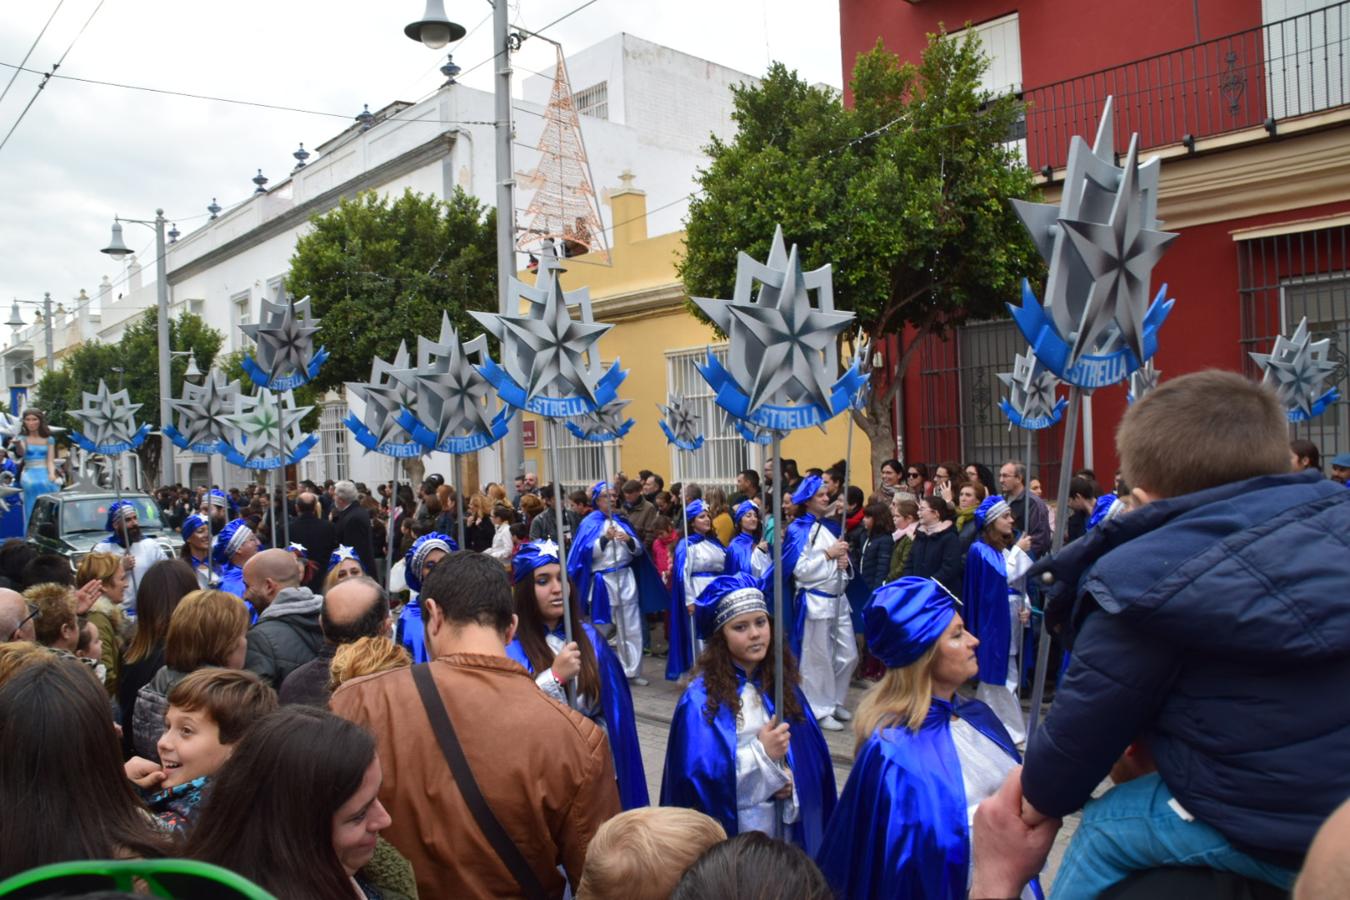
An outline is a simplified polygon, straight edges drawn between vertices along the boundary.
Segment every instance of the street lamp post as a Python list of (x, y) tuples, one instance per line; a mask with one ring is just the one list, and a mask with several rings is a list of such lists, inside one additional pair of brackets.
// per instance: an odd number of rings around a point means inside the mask
[[(159, 383), (161, 429), (171, 421), (170, 348), (169, 344), (168, 295), (165, 227), (166, 220), (162, 209), (157, 209), (155, 220), (120, 219), (115, 217), (110, 243), (101, 252), (120, 260), (132, 252), (123, 241), (121, 221), (145, 225), (155, 230), (156, 240), (157, 322), (157, 348)], [(174, 460), (173, 445), (161, 435), (160, 484), (165, 485), (174, 483)]]
[[(41, 303), (44, 328), (45, 350), (45, 370), (49, 373), (54, 369), (53, 319), (52, 304), (50, 293), (46, 292)], [(20, 303), (38, 305), (37, 301), (22, 301), (15, 299), (12, 304), (10, 317), (6, 324), (14, 328), (20, 328), (25, 324), (18, 308)]]
[[(495, 68), (494, 104), (497, 228), (497, 254), (499, 314), (516, 315), (509, 289), (510, 279), (515, 275), (515, 225), (511, 95), (511, 74), (509, 34), (509, 9), (506, 0), (493, 0), (493, 40)], [(405, 35), (436, 51), (465, 35), (465, 29), (445, 16), (443, 0), (428, 0), (422, 19), (405, 26)], [(503, 452), (504, 480), (523, 468), (523, 450), (521, 416), (512, 419), (508, 433), (502, 443)]]

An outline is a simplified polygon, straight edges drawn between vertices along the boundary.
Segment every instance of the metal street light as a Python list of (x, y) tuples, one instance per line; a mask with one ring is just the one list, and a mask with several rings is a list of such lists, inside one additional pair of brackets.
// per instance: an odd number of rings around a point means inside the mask
[(13, 300), (9, 319), (5, 324), (15, 329), (21, 328), (26, 324), (22, 317), (19, 307), (21, 303), (27, 305), (41, 306), (43, 311), (36, 316), (34, 324), (41, 320), (44, 326), (45, 350), (45, 364), (47, 373), (53, 371), (54, 365), (53, 330), (53, 314), (50, 293), (46, 292), (43, 301)]
[[(497, 248), (499, 314), (507, 315), (516, 314), (509, 294), (509, 284), (515, 270), (514, 234), (515, 230), (513, 149), (512, 143), (511, 76), (508, 3), (504, 0), (493, 0), (493, 39), (496, 74), (494, 86)], [(449, 21), (445, 14), (443, 0), (428, 0), (423, 18), (405, 27), (405, 35), (433, 50), (438, 50), (465, 35), (465, 29), (459, 24)], [(520, 417), (514, 417), (502, 445), (504, 477), (523, 469), (523, 450)], [(451, 84), (454, 75), (445, 70), (454, 65), (451, 59), (443, 70)]]
[(202, 374), (196, 363), (194, 350), (191, 349), (182, 351), (170, 351), (171, 357), (179, 357), (184, 356), (188, 357), (188, 364), (184, 373), (184, 377), (191, 379), (199, 378)]
[[(144, 225), (153, 229), (156, 236), (157, 328), (157, 357), (159, 374), (160, 416), (161, 427), (171, 421), (170, 350), (169, 344), (167, 263), (166, 256), (166, 220), (162, 209), (157, 209), (154, 220), (121, 219), (115, 216), (109, 245), (101, 252), (120, 260), (132, 252), (124, 243), (121, 223), (125, 221)], [(172, 442), (161, 438), (161, 460), (160, 483), (166, 485), (174, 483), (174, 458)]]

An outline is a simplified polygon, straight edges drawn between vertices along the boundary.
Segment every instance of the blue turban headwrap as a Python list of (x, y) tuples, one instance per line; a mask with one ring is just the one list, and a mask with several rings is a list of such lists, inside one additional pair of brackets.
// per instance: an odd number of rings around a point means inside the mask
[(121, 535), (120, 524), (121, 520), (128, 514), (135, 515), (138, 511), (134, 503), (128, 500), (117, 500), (109, 506), (105, 525), (106, 530)]
[(447, 553), (455, 552), (459, 549), (455, 540), (449, 536), (441, 533), (431, 532), (420, 537), (414, 542), (405, 555), (405, 563), (404, 580), (410, 589), (420, 592), (422, 587), (421, 570), (430, 552), (437, 549), (443, 550)]
[(974, 514), (974, 519), (978, 528), (983, 529), (988, 523), (1012, 511), (1007, 501), (1000, 495), (990, 495), (978, 506)]
[(868, 648), (888, 669), (901, 669), (917, 661), (941, 636), (955, 616), (955, 601), (951, 594), (935, 580), (910, 576), (887, 583), (876, 589), (863, 610), (864, 629)]
[(590, 492), (592, 506), (598, 505), (598, 501), (601, 494), (609, 489), (609, 484), (605, 481), (600, 481), (592, 486)]
[(1125, 504), (1120, 498), (1113, 494), (1107, 494), (1098, 498), (1087, 523), (1087, 529), (1091, 529), (1103, 522), (1116, 517), (1125, 511)]
[(212, 555), (215, 562), (221, 566), (229, 564), (231, 558), (254, 534), (245, 519), (239, 518), (231, 521), (218, 533), (213, 544)]
[(195, 513), (190, 515), (185, 519), (181, 528), (181, 534), (184, 542), (188, 541), (191, 537), (199, 528), (209, 525), (209, 521), (206, 517)]
[(736, 505), (732, 514), (734, 523), (739, 526), (742, 519), (747, 513), (753, 511), (759, 514), (759, 509), (751, 500), (746, 500)]
[(560, 564), (559, 546), (552, 540), (524, 543), (518, 548), (512, 562), (513, 578), (516, 583), (526, 579), (537, 569), (543, 566), (553, 564)]
[(691, 522), (704, 512), (707, 508), (703, 500), (699, 499), (695, 499), (686, 505), (685, 510), (685, 520)]
[(807, 502), (823, 487), (823, 480), (821, 476), (812, 474), (803, 479), (791, 496), (792, 502), (799, 505)]
[(768, 612), (762, 580), (747, 572), (715, 577), (703, 590), (695, 603), (695, 623), (699, 638), (706, 641), (727, 622), (745, 613), (759, 611)]
[(208, 506), (217, 506), (228, 510), (232, 516), (237, 514), (237, 505), (231, 496), (219, 489), (213, 489), (208, 492), (207, 499)]

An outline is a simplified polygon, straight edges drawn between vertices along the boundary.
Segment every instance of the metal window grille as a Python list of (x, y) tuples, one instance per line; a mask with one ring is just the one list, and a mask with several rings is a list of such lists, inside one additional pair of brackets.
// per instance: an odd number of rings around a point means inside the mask
[(601, 119), (608, 119), (607, 81), (600, 83), (577, 92), (573, 93), (573, 104), (578, 114), (590, 116)]
[[(1012, 428), (998, 405), (1005, 392), (997, 374), (1012, 371), (1014, 354), (1025, 351), (1026, 341), (1010, 320), (973, 323), (962, 327), (950, 338), (929, 337), (920, 349), (921, 440), (916, 443), (919, 458), (931, 467), (946, 462), (979, 462), (996, 469), (1006, 459), (1026, 459), (1027, 432)], [(1036, 443), (1033, 470), (1045, 482), (1056, 479), (1062, 443), (1062, 428), (1057, 426), (1032, 436)]]
[(588, 488), (597, 481), (607, 477), (613, 467), (613, 460), (621, 458), (623, 441), (600, 443), (585, 441), (575, 436), (561, 423), (551, 427), (545, 420), (538, 424), (542, 432), (540, 446), (547, 451), (551, 433), (555, 434), (558, 441), (557, 452), (559, 473), (550, 472), (549, 477), (560, 481), (565, 491)]
[(681, 394), (700, 416), (705, 442), (699, 451), (689, 453), (670, 445), (671, 477), (666, 483), (694, 481), (704, 487), (720, 487), (729, 493), (733, 492), (737, 473), (750, 467), (749, 446), (739, 435), (725, 413), (716, 405), (713, 392), (695, 366), (706, 358), (706, 350), (710, 349), (719, 362), (727, 364), (727, 344), (710, 347), (666, 352), (668, 390), (672, 393)]
[(1346, 357), (1350, 344), (1350, 225), (1245, 240), (1237, 243), (1241, 326), (1240, 350), (1245, 374), (1259, 378), (1260, 372), (1248, 353), (1269, 351), (1277, 333), (1290, 333), (1306, 315), (1314, 339), (1330, 338), (1331, 356), (1338, 366), (1326, 385), (1339, 387), (1342, 399), (1318, 418), (1291, 426), (1291, 436), (1313, 441), (1325, 458), (1350, 449), (1350, 366)]
[(347, 404), (343, 401), (337, 401), (322, 404), (320, 423), (320, 447), (324, 471), (318, 475), (324, 479), (342, 480), (349, 477), (349, 466), (347, 432), (343, 422), (347, 413)]

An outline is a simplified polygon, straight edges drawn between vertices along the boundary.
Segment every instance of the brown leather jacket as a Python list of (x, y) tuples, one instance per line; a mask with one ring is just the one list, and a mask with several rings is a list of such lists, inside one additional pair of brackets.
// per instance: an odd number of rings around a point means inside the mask
[(656, 521), (660, 514), (655, 505), (643, 497), (639, 497), (638, 501), (631, 509), (621, 502), (619, 511), (630, 523), (647, 552), (650, 553), (653, 541), (656, 535)]
[[(573, 885), (579, 883), (587, 848), (599, 825), (620, 811), (611, 752), (603, 732), (589, 720), (546, 696), (521, 666), (506, 657), (454, 653), (431, 662), (431, 670), (472, 771), (490, 808), (552, 895), (562, 896), (564, 885), (560, 864)], [(380, 796), (393, 821), (383, 835), (412, 863), (421, 897), (519, 897), (520, 889), (479, 828), (455, 784), (428, 721), (409, 669), (403, 668), (353, 680), (341, 686), (331, 699), (332, 711), (368, 729), (376, 737), (384, 778)]]

